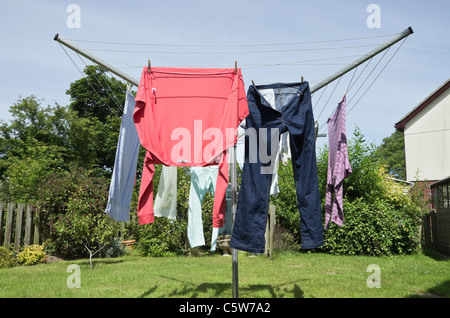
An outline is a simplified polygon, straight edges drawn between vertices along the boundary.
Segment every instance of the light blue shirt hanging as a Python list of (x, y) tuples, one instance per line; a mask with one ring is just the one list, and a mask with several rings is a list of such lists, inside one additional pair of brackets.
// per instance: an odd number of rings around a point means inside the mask
[(122, 120), (117, 147), (115, 161), (110, 186), (107, 206), (105, 212), (113, 219), (117, 221), (123, 221), (128, 222), (130, 213), (131, 201), (132, 194), (135, 181), (137, 164), (139, 152), (140, 143), (133, 119), (133, 114), (135, 105), (135, 101), (133, 96), (128, 88), (125, 102)]

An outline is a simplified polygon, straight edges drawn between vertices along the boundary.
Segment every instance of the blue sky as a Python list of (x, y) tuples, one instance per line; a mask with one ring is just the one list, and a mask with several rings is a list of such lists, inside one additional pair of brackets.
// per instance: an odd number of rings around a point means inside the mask
[[(393, 55), (400, 45), (393, 46), (372, 73), (361, 73), (360, 81), (350, 82), (353, 72), (345, 75), (337, 87), (337, 82), (330, 84), (324, 92), (318, 91), (313, 97), (314, 112), (322, 128), (320, 132), (326, 133), (325, 123), (350, 83), (355, 83), (354, 90), (347, 94), (348, 108), (353, 107), (347, 118), (347, 134), (351, 135), (356, 124), (368, 140), (377, 144), (394, 132), (394, 124), (450, 77), (448, 34), (450, 30), (448, 15), (450, 4), (448, 0), (414, 1), (343, 0), (339, 1), (267, 0), (213, 1), (201, 0), (177, 1), (173, 0), (157, 1), (61, 1), (1, 0), (0, 5), (0, 32), (2, 43), (0, 54), (0, 120), (10, 120), (8, 110), (19, 98), (34, 95), (43, 100), (44, 105), (69, 104), (69, 98), (65, 93), (71, 83), (81, 77), (80, 73), (61, 47), (53, 38), (57, 32), (66, 39), (80, 40), (179, 45), (188, 44), (193, 46), (178, 47), (174, 46), (162, 47), (109, 45), (92, 42), (73, 42), (100, 58), (106, 60), (134, 78), (138, 78), (148, 59), (156, 66), (234, 67), (235, 59), (242, 69), (245, 84), (266, 84), (276, 82), (298, 82), (301, 75), (313, 86), (321, 79), (330, 75), (389, 38), (411, 26), (414, 32)], [(377, 4), (380, 9), (380, 28), (369, 28), (366, 21), (370, 14), (366, 8), (371, 4)], [(66, 22), (71, 13), (65, 10), (72, 3), (80, 7), (80, 28), (70, 28)], [(288, 46), (242, 46), (250, 44), (279, 44), (288, 42), (314, 42)], [(84, 64), (74, 53), (67, 50), (78, 66), (83, 69)], [(374, 79), (392, 55), (392, 59), (376, 80)], [(353, 41), (316, 42), (349, 38)], [(294, 64), (290, 62), (319, 60), (311, 63)], [(111, 49), (134, 52), (113, 52), (100, 50)], [(326, 138), (319, 138), (318, 146), (327, 142)], [(374, 58), (366, 72), (378, 61)], [(320, 47), (329, 48), (325, 50), (309, 50)], [(359, 98), (373, 80), (372, 86)], [(158, 50), (172, 53), (157, 53)], [(362, 72), (363, 65), (357, 71)]]

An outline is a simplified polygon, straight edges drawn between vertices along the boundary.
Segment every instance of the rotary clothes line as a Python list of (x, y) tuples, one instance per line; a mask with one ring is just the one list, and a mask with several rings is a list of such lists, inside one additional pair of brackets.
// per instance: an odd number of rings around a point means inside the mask
[[(322, 88), (327, 86), (330, 83), (339, 78), (348, 72), (391, 46), (401, 40), (413, 33), (412, 29), (410, 27), (398, 35), (376, 48), (329, 77), (315, 86), (311, 90), (311, 94)], [(138, 87), (140, 85), (132, 78), (126, 74), (112, 66), (108, 63), (94, 56), (88, 52), (77, 47), (57, 34), (54, 38), (61, 46), (63, 45), (67, 47), (95, 63), (104, 67), (117, 76)], [(236, 212), (236, 204), (237, 200), (236, 195), (236, 171), (235, 160), (236, 146), (230, 147), (231, 167), (231, 192), (232, 210), (233, 220)], [(232, 279), (233, 286), (232, 291), (233, 297), (238, 297), (238, 279), (237, 254), (237, 250), (233, 248), (232, 271), (233, 276)]]

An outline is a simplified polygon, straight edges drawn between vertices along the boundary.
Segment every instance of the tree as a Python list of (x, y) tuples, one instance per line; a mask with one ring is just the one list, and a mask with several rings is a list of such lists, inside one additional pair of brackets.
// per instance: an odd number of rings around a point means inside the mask
[(374, 156), (378, 159), (381, 164), (385, 165), (390, 175), (396, 178), (404, 180), (406, 177), (406, 166), (405, 162), (404, 141), (404, 136), (403, 132), (395, 131), (391, 136), (384, 138), (381, 144), (377, 149)]
[(33, 203), (34, 193), (39, 187), (39, 183), (44, 181), (50, 175), (68, 171), (72, 165), (97, 170), (97, 174), (109, 176), (114, 163), (120, 124), (120, 117), (108, 117), (105, 123), (100, 122), (97, 117), (89, 118), (79, 117), (77, 112), (57, 104), (53, 106), (43, 106), (41, 101), (33, 95), (19, 99), (10, 109), (13, 118), (7, 123), (0, 121), (0, 199), (9, 201)]
[(12, 116), (12, 120), (8, 123), (0, 121), (0, 158), (4, 158), (10, 155), (15, 155), (24, 148), (28, 147), (27, 141), (37, 141), (46, 144), (50, 144), (58, 146), (63, 146), (64, 138), (62, 133), (65, 129), (67, 123), (60, 115), (64, 110), (62, 106), (57, 105), (53, 107), (48, 106), (44, 108), (40, 105), (42, 101), (38, 100), (35, 96), (31, 96), (19, 99), (9, 110)]
[[(77, 129), (81, 129), (80, 133), (90, 140), (91, 149), (83, 148), (83, 145), (78, 145), (77, 149), (81, 155), (80, 159), (85, 163), (88, 158), (91, 163), (104, 170), (108, 175), (113, 167), (114, 163), (118, 137), (125, 99), (126, 85), (120, 81), (113, 77), (107, 77), (105, 68), (95, 65), (87, 65), (83, 72), (86, 76), (70, 84), (70, 88), (66, 92), (70, 97), (71, 102), (68, 108), (77, 112), (77, 116), (90, 127), (89, 131), (83, 130), (86, 128), (74, 127)], [(92, 162), (92, 156), (96, 159)]]
[(35, 193), (48, 176), (58, 173), (63, 167), (66, 150), (64, 142), (65, 138), (61, 132), (66, 123), (60, 116), (63, 109), (59, 104), (54, 107), (42, 107), (40, 102), (33, 95), (22, 99), (9, 108), (13, 118), (9, 124), (2, 122), (0, 126), (0, 172), (2, 177), (0, 181), (0, 199), (15, 202), (23, 202), (32, 203), (35, 199)]
[(56, 146), (52, 145), (48, 146), (36, 140), (27, 140), (27, 147), (20, 148), (16, 155), (9, 156), (2, 164), (3, 170), (3, 180), (0, 180), (0, 199), (9, 202), (19, 202), (31, 204), (37, 202), (36, 192), (50, 176), (61, 173), (61, 167), (63, 162), (61, 150)]
[(77, 111), (80, 117), (91, 118), (96, 117), (101, 123), (106, 123), (108, 117), (121, 117), (125, 100), (126, 85), (113, 77), (107, 77), (105, 68), (95, 65), (87, 65), (83, 72), (86, 76), (70, 84), (70, 88), (66, 92), (70, 97), (71, 102), (69, 106), (71, 109)]

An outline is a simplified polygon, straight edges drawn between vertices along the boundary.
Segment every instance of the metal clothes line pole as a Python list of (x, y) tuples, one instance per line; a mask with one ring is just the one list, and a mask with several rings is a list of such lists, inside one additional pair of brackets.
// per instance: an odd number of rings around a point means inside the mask
[[(236, 211), (237, 205), (237, 190), (236, 183), (237, 185), (236, 157), (236, 144), (230, 148), (231, 166), (231, 194), (232, 210), (232, 214), (231, 231), (233, 228)], [(232, 249), (232, 298), (238, 298), (238, 249)]]
[(361, 57), (357, 59), (352, 63), (333, 74), (311, 88), (311, 94), (317, 91), (345, 74), (360, 65), (383, 51), (396, 43), (406, 37), (413, 33), (413, 28), (409, 27), (403, 31), (389, 40), (370, 51)]
[(79, 48), (67, 40), (62, 37), (58, 34), (54, 35), (54, 40), (58, 42), (76, 52), (95, 63), (107, 69), (114, 74), (126, 81), (138, 87), (140, 83), (133, 78), (106, 62), (102, 60), (88, 52)]

